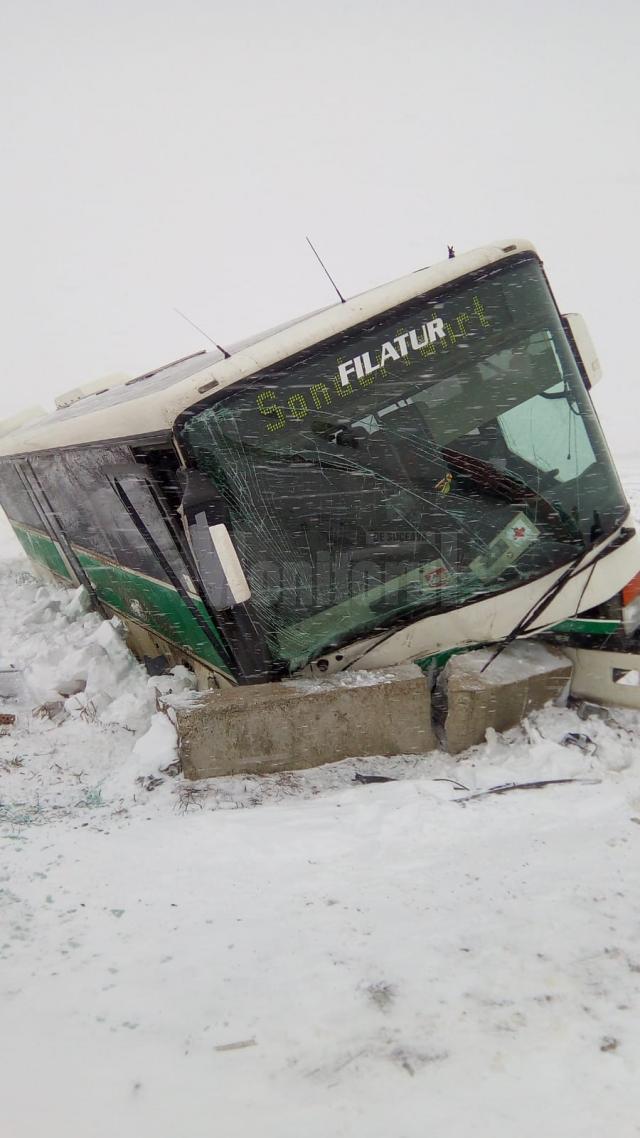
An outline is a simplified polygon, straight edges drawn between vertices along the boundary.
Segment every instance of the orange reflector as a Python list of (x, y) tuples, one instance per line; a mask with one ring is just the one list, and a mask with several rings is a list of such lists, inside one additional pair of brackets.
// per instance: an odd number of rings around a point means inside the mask
[(622, 589), (622, 598), (624, 608), (628, 605), (640, 595), (640, 571)]

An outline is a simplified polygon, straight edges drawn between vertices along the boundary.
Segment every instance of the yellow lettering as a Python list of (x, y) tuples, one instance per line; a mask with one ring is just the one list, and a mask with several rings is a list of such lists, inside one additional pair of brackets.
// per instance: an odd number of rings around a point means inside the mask
[(288, 398), (288, 406), (292, 417), (296, 420), (301, 421), (309, 412), (309, 408), (304, 397), (301, 393), (295, 393)]
[(457, 316), (457, 324), (460, 335), (463, 337), (467, 335), (469, 330), (468, 327), (470, 321), (470, 317), (467, 313), (463, 312)]
[(478, 297), (474, 297), (473, 302), (473, 307), (482, 327), (487, 327), (490, 325), (490, 321), (487, 317), (482, 303)]
[[(277, 397), (275, 390), (267, 390), (260, 393), (257, 398), (257, 407), (261, 414), (267, 416), (275, 416), (274, 421), (267, 423), (267, 430), (273, 432), (281, 429), (286, 426), (286, 415), (284, 409), (278, 405), (275, 401)], [(269, 401), (274, 401), (268, 406)]]
[(311, 397), (317, 410), (322, 410), (323, 400), (325, 405), (331, 405), (332, 399), (328, 387), (323, 383), (317, 383), (310, 386), (310, 393)]
[(342, 384), (340, 377), (334, 377), (334, 386), (338, 394), (342, 398), (346, 397), (353, 394), (354, 390), (353, 386), (349, 383), (345, 385)]

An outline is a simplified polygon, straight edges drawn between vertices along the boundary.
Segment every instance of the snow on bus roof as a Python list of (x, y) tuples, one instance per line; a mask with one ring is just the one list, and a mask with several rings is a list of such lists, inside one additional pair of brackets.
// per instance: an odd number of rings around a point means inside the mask
[(535, 252), (534, 246), (525, 239), (511, 239), (478, 249), (413, 273), (363, 293), (342, 303), (338, 302), (229, 346), (231, 357), (227, 359), (218, 350), (202, 351), (144, 374), (101, 393), (84, 397), (0, 437), (0, 456), (15, 455), (50, 449), (170, 432), (177, 417), (190, 406), (199, 402), (209, 390), (217, 392), (232, 384), (406, 301), (449, 284), (468, 273), (522, 252)]

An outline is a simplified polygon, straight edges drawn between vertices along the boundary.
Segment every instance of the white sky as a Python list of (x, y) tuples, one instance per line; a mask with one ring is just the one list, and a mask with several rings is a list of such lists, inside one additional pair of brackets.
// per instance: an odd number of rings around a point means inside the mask
[(610, 440), (620, 450), (635, 450), (639, 403), (635, 358), (640, 230), (638, 219), (640, 70), (637, 60), (640, 9), (637, 0), (433, 3), (429, 0), (137, 0), (0, 0), (0, 136), (2, 141), (0, 322), (2, 351), (0, 417), (33, 402), (50, 403), (55, 393), (115, 370), (137, 373), (209, 344), (172, 312), (178, 306), (223, 344), (332, 301), (332, 291), (303, 240), (309, 232), (347, 296), (443, 258), (449, 241), (461, 252), (505, 236), (525, 236), (537, 243), (562, 310), (581, 311), (588, 321), (606, 373), (595, 399)]

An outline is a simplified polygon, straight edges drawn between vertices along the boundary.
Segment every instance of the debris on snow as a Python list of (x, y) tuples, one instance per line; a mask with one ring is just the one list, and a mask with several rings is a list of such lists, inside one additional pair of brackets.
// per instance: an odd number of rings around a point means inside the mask
[(387, 782), (396, 781), (393, 777), (373, 774), (366, 775), (356, 771), (353, 777), (353, 781), (363, 784), (383, 783)]
[(586, 734), (578, 732), (568, 732), (561, 741), (561, 745), (566, 746), (575, 746), (585, 754), (593, 753), (596, 747), (591, 738)]
[(501, 795), (511, 791), (520, 790), (541, 789), (550, 786), (577, 783), (585, 785), (595, 785), (599, 783), (600, 779), (576, 778), (559, 778), (555, 779), (548, 779), (519, 783), (507, 783), (470, 794), (466, 798), (457, 800), (464, 803), (491, 795)]

